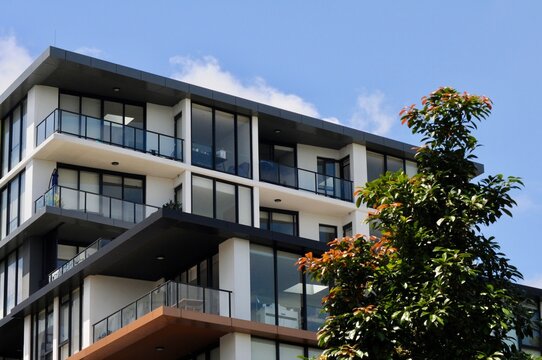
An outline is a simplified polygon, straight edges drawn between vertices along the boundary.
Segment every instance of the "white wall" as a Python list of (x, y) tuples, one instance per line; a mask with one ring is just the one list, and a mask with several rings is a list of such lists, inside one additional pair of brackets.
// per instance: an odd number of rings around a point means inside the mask
[[(247, 334), (237, 333), (230, 333), (220, 338), (220, 360), (250, 360), (251, 358), (251, 336)], [(258, 359), (251, 359), (256, 360)]]
[(247, 320), (251, 320), (250, 291), (250, 244), (248, 240), (236, 238), (232, 238), (222, 242), (219, 246), (219, 271), (220, 275), (219, 282), (219, 288), (226, 290), (233, 291), (231, 308), (232, 310), (232, 317)]
[(343, 222), (346, 220), (342, 217), (339, 217), (330, 215), (316, 214), (305, 212), (299, 212), (299, 236), (319, 241), (319, 224), (337, 226), (338, 237), (342, 235), (342, 226), (350, 221)]
[(26, 189), (25, 187), (26, 195), (26, 203), (25, 214), (32, 214), (34, 201), (45, 193), (49, 188), (49, 182), (53, 169), (56, 168), (56, 162), (45, 160), (35, 159), (34, 157), (28, 164), (26, 168)]
[(330, 149), (302, 144), (297, 144), (297, 163), (298, 167), (304, 169), (316, 172), (317, 168), (317, 157), (329, 158), (339, 160), (341, 158), (339, 150)]
[(92, 325), (117, 311), (150, 291), (156, 286), (156, 282), (114, 277), (104, 276), (89, 276), (84, 279), (83, 300), (83, 319), (82, 338), (83, 336), (82, 348), (89, 346), (92, 342)]
[(53, 111), (58, 108), (59, 88), (37, 85), (30, 89), (27, 95), (27, 125), (26, 152), (28, 155), (35, 144), (35, 127)]
[(169, 201), (174, 199), (174, 194), (173, 179), (151, 176), (146, 176), (146, 204), (155, 206), (160, 207)]
[(174, 128), (173, 111), (171, 107), (164, 106), (158, 105), (151, 103), (147, 103), (146, 125), (148, 130), (171, 136), (175, 135), (174, 134)]

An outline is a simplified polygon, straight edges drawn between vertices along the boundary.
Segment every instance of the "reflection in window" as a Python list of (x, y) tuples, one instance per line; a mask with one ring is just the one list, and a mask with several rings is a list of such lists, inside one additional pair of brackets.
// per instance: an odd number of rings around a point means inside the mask
[(252, 224), (252, 189), (241, 185), (228, 183), (205, 177), (192, 175), (192, 213), (198, 215), (204, 216), (251, 226)]
[(0, 161), (1, 165), (1, 172), (0, 177), (5, 175), (20, 162), (25, 155), (26, 149), (27, 108), (27, 103), (25, 99), (11, 110), (4, 119), (0, 120), (1, 135), (0, 139), (1, 147), (0, 149), (1, 155)]
[(343, 226), (343, 237), (352, 237), (353, 235), (352, 223), (351, 222)]
[[(295, 264), (300, 255), (277, 250), (260, 245), (250, 244), (251, 285), (251, 320), (259, 322), (294, 328), (302, 328), (314, 331), (323, 323), (324, 315), (320, 314), (322, 297), (327, 294), (328, 287), (307, 278), (303, 282), (303, 276)], [(306, 312), (307, 318), (303, 317)]]
[(23, 255), (19, 248), (0, 261), (0, 318), (10, 313), (11, 310), (18, 304), (22, 302), (25, 298), (23, 282), (23, 268), (24, 264)]
[(298, 222), (298, 216), (297, 212), (292, 212), (280, 210), (265, 208), (260, 208), (260, 228), (290, 235), (297, 236)]
[(244, 177), (251, 178), (251, 123), (249, 117), (241, 115), (218, 110), (205, 106), (196, 104), (192, 104), (192, 164)]
[(13, 178), (4, 188), (0, 189), (0, 238), (4, 237), (16, 229), (23, 221), (25, 217), (24, 208), (26, 198), (25, 185), (25, 173), (24, 170)]
[(337, 238), (337, 226), (319, 224), (319, 241), (327, 243)]
[(417, 166), (415, 161), (408, 160), (401, 158), (369, 151), (367, 151), (367, 181), (372, 181), (378, 178), (387, 171), (391, 172), (404, 171), (409, 176), (414, 176), (417, 172)]
[(307, 358), (312, 359), (321, 354), (323, 350), (309, 347), (290, 344), (272, 340), (263, 339), (252, 336), (251, 339), (251, 351), (252, 359), (265, 360), (290, 360), (302, 358)]

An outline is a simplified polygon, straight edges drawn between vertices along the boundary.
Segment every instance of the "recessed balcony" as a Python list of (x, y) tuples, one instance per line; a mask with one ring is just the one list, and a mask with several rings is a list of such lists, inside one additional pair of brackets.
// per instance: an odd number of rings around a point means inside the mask
[(266, 182), (296, 189), (306, 191), (325, 196), (350, 202), (353, 202), (353, 185), (352, 181), (332, 176), (321, 174), (308, 170), (289, 166), (266, 160), (260, 160), (260, 180)]
[(183, 139), (176, 138), (171, 136), (118, 123), (111, 121), (75, 113), (66, 110), (56, 109), (36, 126), (36, 146), (38, 146), (54, 133), (59, 133), (68, 134), (82, 138), (101, 142), (107, 144), (150, 154), (161, 157), (178, 161), (183, 161)]

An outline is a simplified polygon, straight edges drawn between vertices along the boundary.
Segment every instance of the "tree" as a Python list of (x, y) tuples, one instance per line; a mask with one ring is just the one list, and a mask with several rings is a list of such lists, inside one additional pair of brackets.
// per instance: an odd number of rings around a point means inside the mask
[(477, 174), (474, 151), (479, 146), (472, 132), (490, 113), (493, 104), (488, 98), (458, 92), (450, 88), (441, 88), (422, 99), (422, 107), (418, 109), (413, 105), (401, 111), (401, 121), (409, 126), (413, 133), (421, 134), (423, 146), (418, 148), (415, 156), (419, 172), (410, 178), (402, 172), (388, 173), (356, 190), (357, 206), (364, 203), (374, 210), (366, 221), (382, 233), (381, 237), (358, 235), (331, 241), (329, 250), (317, 258), (310, 252), (298, 261), (299, 265), (318, 280), (331, 285), (329, 294), (323, 301), (324, 310), (329, 314), (318, 334), (319, 345), (324, 348), (324, 359), (525, 359), (530, 357), (519, 351), (511, 341), (510, 335), (513, 330), (520, 338), (532, 335), (533, 326), (523, 296), (514, 282), (522, 276), (499, 251), (499, 247), (494, 238), (483, 235), (482, 228), (493, 223), (504, 214), (508, 215), (515, 204), (509, 193), (523, 184), (516, 177), (491, 176), (475, 181)]

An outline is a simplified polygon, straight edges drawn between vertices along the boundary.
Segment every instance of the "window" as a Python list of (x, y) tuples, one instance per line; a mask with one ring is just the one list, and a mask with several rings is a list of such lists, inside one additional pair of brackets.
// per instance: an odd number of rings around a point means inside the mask
[(408, 160), (401, 158), (369, 151), (367, 151), (367, 181), (372, 181), (378, 178), (386, 172), (388, 171), (392, 172), (403, 171), (409, 176), (414, 176), (417, 172), (417, 166), (415, 161)]
[(23, 221), (24, 216), (25, 194), (25, 173), (24, 170), (13, 178), (4, 188), (0, 189), (0, 238), (4, 237), (16, 229)]
[(337, 238), (337, 226), (319, 224), (319, 241), (327, 243)]
[(353, 235), (352, 223), (351, 222), (343, 226), (343, 237), (352, 237)]
[(298, 182), (296, 168), (296, 148), (289, 146), (263, 143), (259, 145), (260, 167), (260, 180), (291, 187), (297, 187)]
[(53, 340), (53, 304), (50, 304), (43, 308), (34, 316), (34, 331), (33, 342), (34, 344), (33, 359), (38, 360), (52, 360)]
[(10, 313), (15, 306), (24, 300), (25, 296), (23, 289), (24, 289), (23, 282), (23, 276), (24, 266), (23, 255), (19, 248), (11, 253), (5, 258), (0, 261), (0, 318)]
[(61, 164), (58, 169), (58, 184), (61, 188), (60, 199), (63, 208), (91, 212), (116, 219), (133, 222), (138, 222), (145, 217), (144, 206), (139, 205), (145, 203), (145, 180), (143, 176), (131, 175), (120, 173), (106, 172), (93, 169), (75, 167)]
[(302, 357), (312, 359), (321, 354), (323, 350), (304, 346), (295, 345), (277, 341), (258, 338), (252, 335), (251, 340), (251, 349), (252, 359), (265, 360), (288, 360), (297, 359)]
[(106, 100), (69, 94), (61, 92), (59, 100), (59, 108), (62, 110), (60, 118), (60, 131), (74, 135), (103, 140), (105, 142), (138, 150), (145, 151), (145, 106), (142, 104), (132, 104), (118, 101)]
[(199, 166), (248, 178), (252, 178), (251, 163), (251, 119), (247, 116), (226, 112), (202, 105), (192, 104), (192, 164)]
[(347, 194), (351, 200), (352, 194), (352, 188), (351, 183), (342, 181), (340, 180), (350, 180), (350, 161), (348, 156), (340, 160), (317, 157), (317, 171), (318, 175), (317, 179), (318, 189), (318, 193), (327, 196), (342, 198), (346, 198)]
[(60, 359), (63, 360), (76, 353), (80, 350), (81, 318), (81, 303), (80, 288), (77, 288), (61, 297), (59, 317), (59, 338), (58, 342)]
[(533, 323), (534, 330), (533, 331), (533, 336), (529, 337), (526, 337), (521, 340), (521, 346), (522, 350), (531, 349), (535, 349), (539, 350), (542, 345), (540, 326), (539, 324), (540, 320), (540, 316), (539, 301), (533, 299), (532, 303), (528, 302), (525, 306), (534, 312), (531, 319)]
[(244, 186), (220, 181), (215, 179), (194, 175), (192, 177), (192, 213), (195, 214), (241, 224), (252, 226), (252, 189)]
[(5, 175), (22, 160), (26, 151), (26, 137), (27, 115), (27, 110), (26, 99), (14, 107), (0, 123), (1, 131), (1, 136), (0, 141), (2, 145), (0, 150), (1, 154), (0, 160), (1, 164), (1, 176)]
[(317, 282), (304, 277), (295, 264), (300, 255), (266, 247), (261, 245), (250, 244), (250, 257), (251, 275), (250, 279), (251, 293), (251, 319), (258, 322), (292, 328), (314, 330), (318, 328), (322, 323), (324, 316), (320, 314), (322, 297), (326, 295), (328, 287)]
[(263, 229), (286, 234), (290, 235), (297, 236), (298, 232), (298, 213), (289, 211), (265, 208), (260, 208), (260, 228)]

